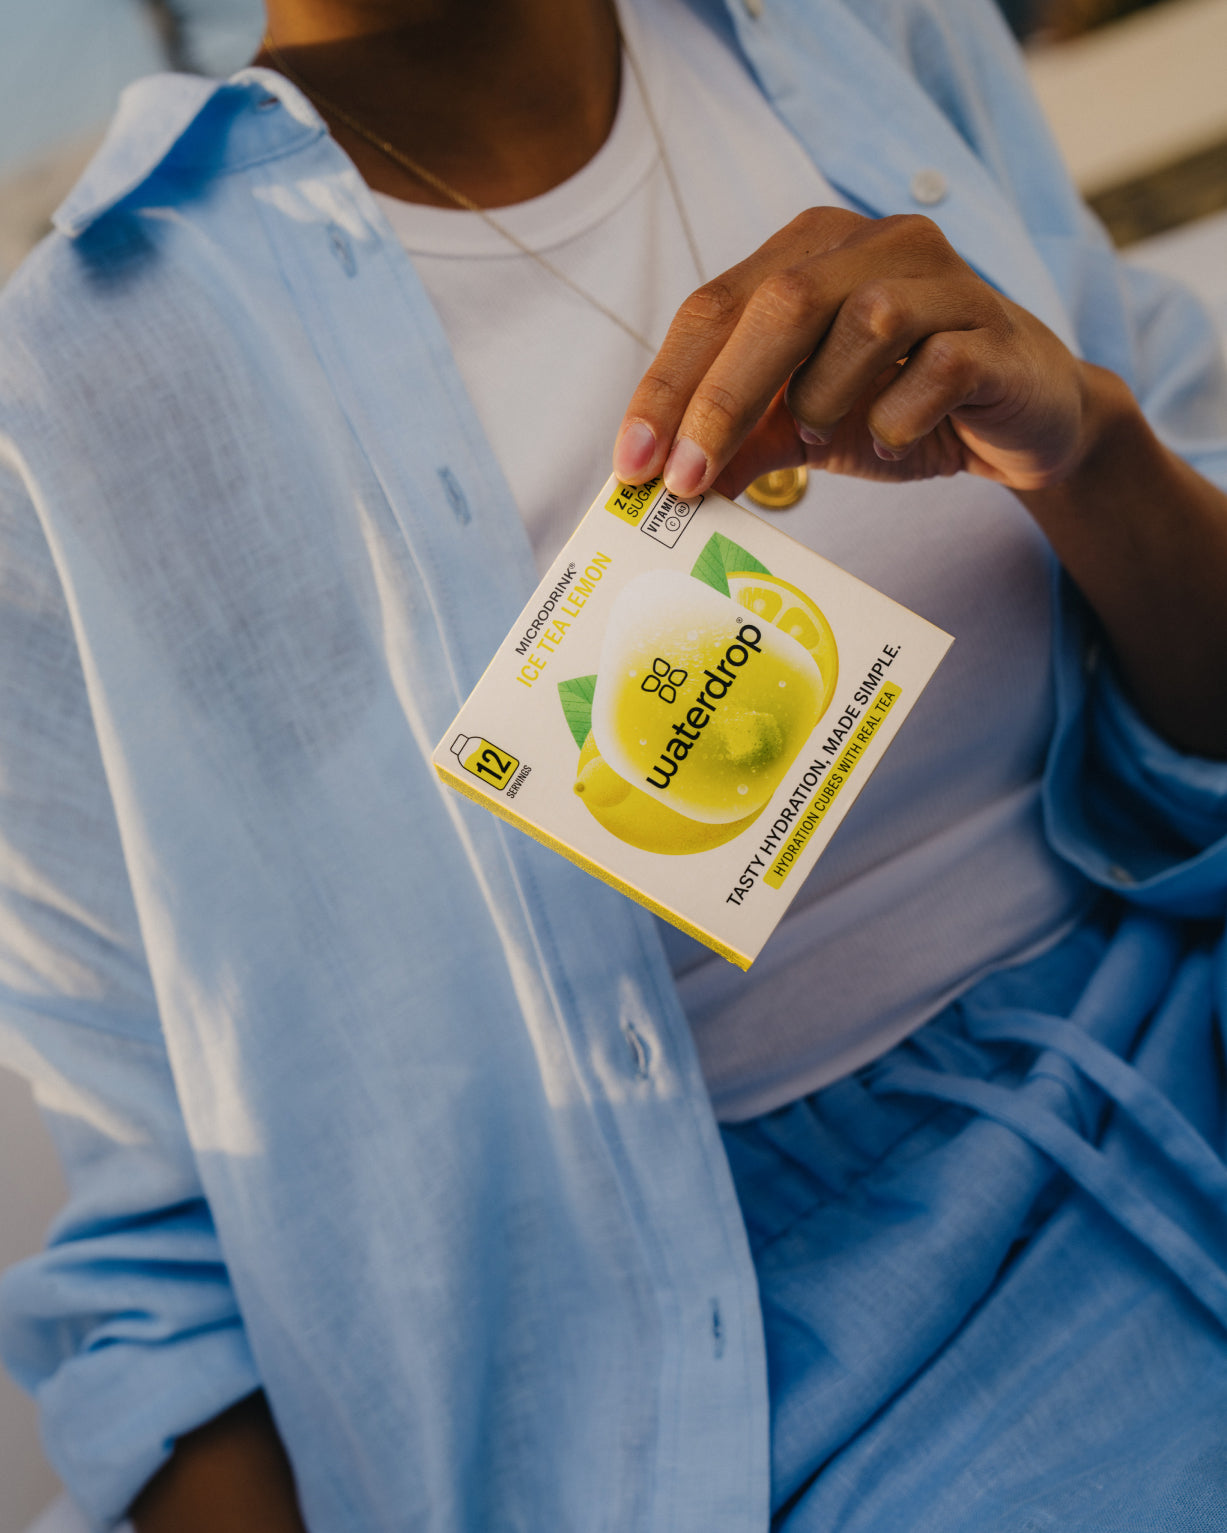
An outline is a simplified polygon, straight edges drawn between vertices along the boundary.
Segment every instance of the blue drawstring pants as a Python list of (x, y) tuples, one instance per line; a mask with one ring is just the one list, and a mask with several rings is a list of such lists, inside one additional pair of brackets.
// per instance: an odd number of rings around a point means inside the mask
[(1227, 1185), (1222, 965), (1209, 927), (1128, 912), (1108, 898), (1075, 932), (1035, 961), (995, 974), (883, 1058), (808, 1098), (723, 1132), (759, 1272), (773, 1414), (773, 1526), (787, 1533), (1203, 1533), (1227, 1529)]

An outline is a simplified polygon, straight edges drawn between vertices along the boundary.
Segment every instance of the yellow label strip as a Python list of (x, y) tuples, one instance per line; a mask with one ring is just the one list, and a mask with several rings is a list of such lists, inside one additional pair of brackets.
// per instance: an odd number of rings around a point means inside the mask
[(637, 486), (623, 483), (618, 484), (613, 493), (605, 502), (605, 509), (632, 526), (640, 526), (645, 510), (654, 499), (662, 483), (658, 477), (645, 484)]
[(783, 845), (763, 877), (763, 882), (773, 888), (780, 888), (811, 838), (819, 827), (858, 762), (863, 758), (872, 737), (901, 693), (901, 688), (891, 683), (885, 683), (863, 721), (815, 794), (808, 809), (802, 814), (793, 833)]

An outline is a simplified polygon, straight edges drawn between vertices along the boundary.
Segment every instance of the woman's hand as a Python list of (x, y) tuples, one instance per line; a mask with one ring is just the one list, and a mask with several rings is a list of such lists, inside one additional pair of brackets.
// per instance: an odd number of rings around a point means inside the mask
[(615, 473), (639, 483), (663, 471), (670, 490), (687, 497), (715, 487), (734, 495), (759, 473), (804, 462), (830, 471), (900, 481), (968, 471), (1022, 491), (1061, 482), (1078, 466), (1089, 446), (1083, 367), (1045, 325), (990, 287), (955, 253), (936, 224), (921, 215), (871, 219), (829, 206), (807, 210), (744, 261), (694, 293), (680, 309), (660, 351), (630, 402), (615, 451)]
[(1227, 497), (1157, 439), (1128, 387), (1116, 375), (1078, 359), (1036, 318), (991, 288), (953, 251), (935, 224), (919, 215), (872, 220), (841, 209), (819, 208), (802, 214), (743, 262), (697, 291), (680, 309), (657, 356), (633, 395), (615, 446), (614, 469), (621, 479), (640, 484), (663, 471), (667, 488), (686, 499), (713, 487), (732, 497), (765, 471), (797, 465), (898, 482), (966, 471), (1015, 490), (1094, 609), (1143, 713), (1179, 747), (1227, 758), (1227, 709), (1205, 703), (1227, 697)]

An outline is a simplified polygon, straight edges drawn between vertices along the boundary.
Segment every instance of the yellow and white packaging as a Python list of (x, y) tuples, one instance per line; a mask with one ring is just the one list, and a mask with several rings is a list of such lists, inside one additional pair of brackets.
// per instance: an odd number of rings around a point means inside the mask
[(737, 505), (714, 493), (680, 502), (657, 480), (637, 488), (610, 479), (537, 589), (432, 757), (442, 779), (746, 969), (756, 957), (945, 654), (950, 636)]

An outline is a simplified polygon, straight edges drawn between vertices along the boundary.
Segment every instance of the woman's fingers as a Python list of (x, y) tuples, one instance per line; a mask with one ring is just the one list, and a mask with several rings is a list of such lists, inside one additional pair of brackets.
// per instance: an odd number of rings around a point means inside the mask
[(692, 392), (676, 428), (676, 441), (664, 469), (666, 484), (676, 494), (687, 497), (704, 490), (718, 476), (798, 367), (814, 354), (839, 307), (838, 292), (822, 262), (815, 262), (771, 273), (751, 292), (733, 329)]
[(875, 220), (830, 208), (808, 210), (737, 266), (693, 294), (678, 312), (660, 351), (633, 396), (615, 449), (615, 472), (636, 483), (663, 473), (669, 490), (686, 497), (804, 459), (834, 471), (904, 479), (968, 469), (1026, 490), (1050, 483), (1077, 460), (1081, 415), (1075, 362), (1057, 337), (982, 281), (957, 255), (931, 220), (911, 215)]
[[(977, 400), (997, 384), (996, 340), (988, 328), (997, 321), (997, 312), (966, 284), (914, 279), (877, 279), (849, 286), (836, 257), (810, 267), (771, 275), (750, 297), (735, 328), (703, 376), (684, 411), (664, 474), (669, 489), (685, 498), (702, 492), (725, 471), (781, 389), (800, 441), (814, 448), (827, 444), (866, 396), (878, 396), (866, 419), (879, 457), (890, 462), (904, 454), (945, 416)], [(911, 358), (891, 381), (893, 366), (903, 355)]]
[[(841, 208), (809, 209), (743, 261), (696, 291), (682, 304), (654, 361), (633, 394), (614, 448), (614, 471), (624, 479), (639, 483), (662, 472), (679, 436), (686, 411), (760, 288), (793, 265), (810, 261), (844, 244), (854, 232), (871, 227), (871, 221)], [(758, 398), (760, 413), (789, 376), (785, 371)], [(689, 455), (683, 446), (678, 459), (683, 464)], [(718, 413), (720, 404), (713, 399), (712, 409)]]
[(745, 260), (691, 294), (676, 313), (661, 348), (633, 394), (615, 445), (613, 471), (628, 482), (642, 482), (661, 473), (673, 448), (682, 417), (695, 392), (737, 324), (750, 297), (772, 269), (773, 247), (783, 237), (779, 234)]
[[(615, 444), (613, 466), (618, 477), (630, 483), (641, 483), (660, 474), (672, 449), (678, 424), (693, 392), (717, 355), (735, 324), (744, 300), (737, 268), (692, 293), (674, 317), (663, 345), (634, 392)], [(752, 290), (748, 280), (744, 290)]]
[[(799, 448), (782, 439), (778, 419), (769, 433), (757, 429), (783, 389), (794, 432), (814, 460), (853, 414), (874, 433), (871, 451), (887, 463), (905, 455), (950, 412), (984, 398), (985, 389), (1001, 383), (996, 360), (1009, 349), (1011, 322), (1002, 300), (957, 257), (931, 220), (910, 216), (874, 221), (838, 209), (816, 209), (802, 215), (737, 267), (698, 291), (680, 309), (664, 344), (632, 400), (615, 450), (615, 471), (639, 482), (660, 472), (673, 492), (689, 498), (716, 483), (740, 477), (744, 463), (759, 462), (767, 438), (791, 460)], [(912, 359), (868, 415), (863, 404), (882, 390), (881, 376), (903, 357)]]
[(820, 345), (791, 375), (785, 399), (807, 442), (829, 442), (840, 423), (892, 365), (904, 361), (868, 419), (883, 458), (906, 451), (946, 413), (965, 404), (984, 384), (984, 365), (994, 349), (988, 328), (998, 320), (993, 308), (958, 285), (932, 279), (865, 281), (846, 297)]

